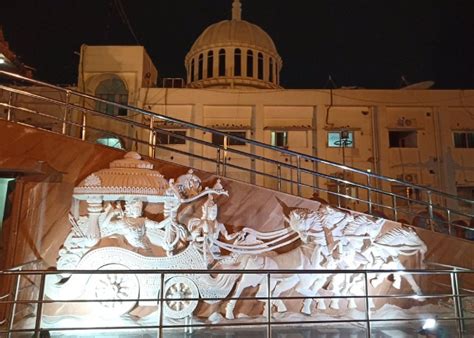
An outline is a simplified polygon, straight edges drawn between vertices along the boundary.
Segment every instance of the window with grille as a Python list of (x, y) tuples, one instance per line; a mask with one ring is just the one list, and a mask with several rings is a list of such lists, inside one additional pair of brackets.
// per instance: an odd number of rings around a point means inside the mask
[[(224, 144), (224, 135), (214, 134), (212, 136), (212, 143), (216, 145), (223, 146)], [(231, 138), (227, 138), (227, 145), (245, 145), (247, 144), (243, 141), (238, 140)], [(242, 138), (246, 138), (246, 132), (244, 131), (231, 131), (225, 133)]]
[(274, 146), (287, 148), (288, 146), (288, 132), (286, 131), (272, 131), (271, 134), (271, 144)]
[(454, 132), (453, 134), (454, 140), (454, 144), (455, 148), (474, 148), (474, 132), (472, 131), (466, 131), (464, 132)]

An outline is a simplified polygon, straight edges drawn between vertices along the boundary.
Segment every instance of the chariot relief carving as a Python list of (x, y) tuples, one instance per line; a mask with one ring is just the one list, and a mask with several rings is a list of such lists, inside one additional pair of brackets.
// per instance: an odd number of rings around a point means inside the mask
[[(169, 270), (163, 285), (158, 274), (127, 274), (127, 278), (115, 278), (117, 274), (83, 275), (60, 274), (48, 276), (45, 291), (47, 296), (53, 299), (66, 299), (106, 295), (116, 301), (95, 305), (105, 307), (117, 315), (125, 314), (138, 305), (157, 305), (149, 300), (157, 297), (162, 292), (168, 299), (192, 298), (193, 300), (164, 301), (165, 316), (177, 319), (191, 317), (199, 302), (197, 298), (218, 298), (225, 302), (224, 314), (229, 320), (236, 317), (236, 304), (244, 289), (257, 286), (257, 296), (265, 296), (268, 288), (274, 298), (291, 291), (307, 297), (301, 302), (300, 311), (308, 315), (330, 308), (337, 309), (341, 307), (340, 298), (329, 301), (319, 297), (323, 294), (350, 296), (344, 307), (355, 308), (357, 303), (350, 295), (358, 296), (364, 293), (364, 274), (305, 273), (306, 270), (376, 270), (393, 269), (404, 270), (401, 256), (418, 255), (423, 262), (427, 247), (412, 229), (397, 228), (383, 233), (384, 219), (354, 214), (324, 205), (315, 210), (296, 208), (281, 217), (286, 221), (272, 231), (261, 232), (247, 226), (238, 231), (228, 231), (228, 227), (219, 221), (219, 207), (215, 197), (228, 194), (218, 179), (213, 187), (202, 187), (200, 179), (190, 170), (185, 175), (167, 180), (148, 162), (141, 159), (137, 152), (126, 153), (124, 159), (112, 162), (109, 168), (91, 174), (74, 189), (76, 203), (86, 203), (87, 215), (79, 215), (77, 207), (69, 218), (71, 230), (58, 254), (57, 270), (69, 269), (122, 270), (154, 269)], [(187, 224), (179, 224), (180, 206), (194, 203), (203, 200), (200, 217), (190, 218)], [(302, 273), (272, 275), (269, 280), (266, 274), (232, 274), (218, 273), (221, 269), (258, 270), (296, 270)], [(412, 275), (406, 273), (392, 274), (390, 281), (395, 288), (400, 288), (403, 279), (416, 294), (422, 293)], [(146, 203), (163, 205), (162, 221), (153, 220), (142, 215)], [(372, 273), (369, 281), (375, 289), (390, 276), (386, 273)], [(176, 269), (209, 269), (209, 274), (173, 274)], [(269, 306), (280, 313), (288, 310), (284, 300), (274, 300)], [(290, 247), (294, 248), (278, 254), (277, 249)], [(219, 300), (205, 300), (211, 304)], [(109, 243), (113, 238), (122, 240)], [(136, 299), (138, 303), (131, 302), (127, 300)], [(232, 295), (232, 300), (224, 300)]]

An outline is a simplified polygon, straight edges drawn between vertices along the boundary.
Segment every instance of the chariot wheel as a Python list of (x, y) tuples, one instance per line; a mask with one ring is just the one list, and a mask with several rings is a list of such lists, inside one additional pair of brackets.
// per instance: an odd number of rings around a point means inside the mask
[[(101, 300), (96, 303), (96, 310), (107, 316), (113, 316), (122, 315), (127, 313), (134, 308), (137, 302), (139, 294), (139, 282), (137, 278), (134, 274), (108, 273), (104, 273), (93, 275), (90, 283), (92, 295), (95, 299)], [(128, 268), (119, 264), (107, 264), (98, 270), (128, 270)]]
[[(192, 314), (196, 307), (197, 307), (199, 295), (198, 289), (195, 283), (190, 278), (181, 276), (171, 278), (166, 281), (163, 295), (165, 300), (163, 304), (163, 308), (165, 316), (176, 319), (184, 318)], [(192, 298), (195, 300), (188, 300), (183, 298)]]

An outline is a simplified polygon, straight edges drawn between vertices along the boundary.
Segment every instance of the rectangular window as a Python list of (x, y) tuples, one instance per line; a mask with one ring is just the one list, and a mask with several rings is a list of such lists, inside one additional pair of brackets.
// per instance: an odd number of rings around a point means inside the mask
[(186, 136), (186, 131), (171, 131), (172, 135), (167, 134), (163, 133), (157, 133), (157, 143), (160, 144), (171, 144), (169, 145), (178, 144), (185, 144), (186, 140), (182, 138), (173, 135), (177, 135)]
[(330, 131), (332, 132), (328, 132), (328, 147), (350, 147), (350, 148), (354, 147), (354, 135), (353, 131)]
[[(400, 185), (393, 185), (391, 188), (392, 193), (397, 194), (395, 195), (401, 196), (400, 198), (396, 198), (396, 206), (399, 207), (408, 206), (410, 201), (406, 199), (419, 200), (421, 199), (421, 194), (419, 190), (408, 186)], [(404, 198), (401, 197), (406, 197)]]
[[(224, 144), (224, 135), (214, 134), (212, 136), (212, 142), (213, 144), (223, 146)], [(242, 138), (246, 138), (246, 131), (233, 131), (229, 132), (225, 132), (230, 135)], [(228, 138), (227, 141), (227, 145), (245, 145), (247, 144), (243, 141), (237, 140), (232, 138)]]
[(455, 132), (453, 133), (454, 137), (454, 144), (455, 148), (474, 148), (474, 132), (471, 132), (467, 131), (465, 132)]
[(274, 146), (287, 148), (288, 146), (288, 132), (286, 131), (272, 131), (271, 134), (271, 145)]
[(389, 147), (392, 148), (416, 148), (417, 146), (417, 131), (415, 130), (411, 130), (406, 131), (389, 131)]
[[(474, 186), (470, 186), (466, 187), (457, 187), (457, 196), (465, 199), (474, 200)], [(473, 206), (474, 205), (466, 202), (459, 202), (459, 207), (464, 207), (469, 208)]]

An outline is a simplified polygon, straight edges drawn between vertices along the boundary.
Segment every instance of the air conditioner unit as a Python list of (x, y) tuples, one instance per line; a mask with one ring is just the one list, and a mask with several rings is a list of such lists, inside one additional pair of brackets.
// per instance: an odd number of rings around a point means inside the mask
[(416, 126), (416, 119), (412, 118), (413, 119), (408, 119), (404, 117), (402, 117), (397, 120), (397, 126), (402, 127), (412, 127), (412, 128)]
[(418, 183), (417, 174), (412, 173), (408, 173), (406, 174), (402, 174), (397, 176), (397, 179), (410, 183)]

